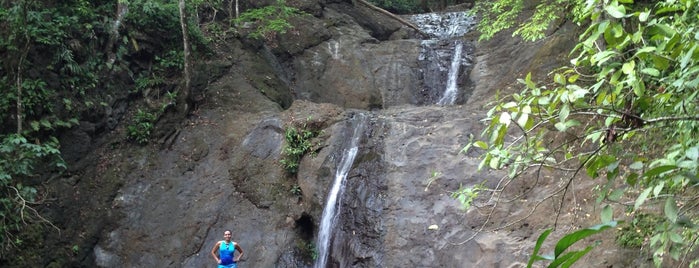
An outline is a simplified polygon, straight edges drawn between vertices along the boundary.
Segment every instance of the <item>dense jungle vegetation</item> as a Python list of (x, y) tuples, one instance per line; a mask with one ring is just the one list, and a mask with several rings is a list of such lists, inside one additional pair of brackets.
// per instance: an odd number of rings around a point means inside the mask
[[(127, 124), (128, 136), (124, 138), (136, 144), (148, 143), (157, 120), (166, 112), (187, 113), (192, 103), (189, 93), (188, 53), (206, 57), (211, 51), (208, 44), (219, 34), (234, 29), (233, 1), (207, 0), (196, 1), (134, 0), (94, 1), (78, 0), (62, 1), (4, 0), (0, 3), (0, 181), (0, 264), (21, 266), (24, 261), (19, 252), (32, 254), (27, 250), (37, 246), (27, 242), (41, 241), (42, 232), (60, 233), (59, 229), (36, 209), (47, 200), (43, 182), (66, 169), (57, 137), (64, 131), (84, 121), (98, 122), (94, 130), (96, 136), (113, 128), (117, 124)], [(242, 10), (240, 16), (249, 20), (266, 19), (250, 34), (284, 30), (287, 24), (273, 25), (284, 13), (275, 12), (271, 18), (268, 9), (278, 10), (284, 7), (282, 0), (266, 8), (235, 1), (236, 12)], [(116, 114), (116, 101), (146, 102), (131, 117), (123, 118)], [(79, 249), (77, 244), (71, 244), (75, 255)], [(99, 120), (109, 116), (110, 120)]]
[[(79, 125), (81, 121), (99, 121), (99, 117), (111, 117), (95, 126), (95, 136), (107, 131), (117, 124), (125, 124), (128, 130), (126, 139), (135, 145), (149, 143), (156, 124), (163, 114), (169, 112), (184, 114), (190, 112), (195, 101), (191, 95), (191, 58), (210, 55), (212, 42), (227, 35), (271, 41), (277, 33), (293, 27), (286, 18), (303, 12), (288, 5), (282, 0), (256, 1), (197, 0), (187, 1), (106, 0), (102, 1), (72, 0), (65, 1), (1, 0), (0, 6), (0, 264), (22, 266), (24, 256), (16, 253), (31, 254), (32, 243), (41, 240), (42, 233), (61, 231), (37, 209), (46, 201), (45, 181), (68, 168), (62, 156), (58, 137), (65, 131)], [(396, 12), (416, 12), (431, 6), (445, 6), (453, 1), (422, 1), (418, 4), (413, 1), (383, 1), (384, 6)], [(115, 102), (124, 99), (136, 103), (146, 103), (124, 119), (118, 114)], [(80, 250), (77, 244), (66, 242), (76, 255)], [(239, 25), (252, 28), (239, 32)]]
[[(517, 78), (521, 85), (521, 91), (500, 97), (488, 107), (488, 126), (481, 137), (476, 137), (464, 150), (474, 149), (482, 151), (481, 167), (508, 170), (510, 179), (536, 179), (544, 168), (569, 173), (564, 185), (553, 195), (569, 195), (581, 174), (596, 181), (597, 203), (601, 209), (600, 224), (571, 233), (556, 242), (554, 255), (542, 255), (538, 252), (551, 230), (541, 233), (529, 266), (536, 261), (546, 261), (550, 267), (567, 267), (592, 250), (594, 243), (577, 250), (568, 250), (576, 241), (617, 226), (617, 241), (620, 246), (637, 248), (658, 266), (695, 267), (699, 262), (696, 250), (699, 233), (698, 195), (699, 139), (698, 93), (699, 77), (699, 2), (692, 0), (638, 1), (629, 0), (544, 1), (499, 0), (495, 1), (478, 1), (473, 11), (481, 16), (478, 27), (484, 40), (505, 29), (513, 29), (513, 35), (529, 40), (541, 39), (565, 21), (576, 22), (583, 30), (576, 45), (570, 52), (571, 63), (549, 74), (550, 80), (537, 81), (529, 75)], [(523, 12), (533, 10), (523, 21), (516, 18)]]

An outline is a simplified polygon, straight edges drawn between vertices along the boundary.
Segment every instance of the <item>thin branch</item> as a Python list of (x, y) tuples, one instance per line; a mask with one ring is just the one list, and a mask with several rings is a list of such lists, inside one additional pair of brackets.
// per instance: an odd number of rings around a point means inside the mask
[(592, 156), (588, 157), (578, 168), (575, 172), (570, 178), (566, 184), (564, 188), (565, 190), (563, 193), (563, 195), (559, 206), (558, 213), (556, 213), (556, 217), (554, 223), (554, 227), (552, 228), (556, 229), (560, 214), (561, 213), (564, 202), (565, 197), (567, 193), (569, 187), (574, 179), (583, 167), (592, 159), (593, 159), (595, 153), (596, 154), (600, 152), (605, 146), (606, 148), (606, 144), (604, 144), (596, 149)]

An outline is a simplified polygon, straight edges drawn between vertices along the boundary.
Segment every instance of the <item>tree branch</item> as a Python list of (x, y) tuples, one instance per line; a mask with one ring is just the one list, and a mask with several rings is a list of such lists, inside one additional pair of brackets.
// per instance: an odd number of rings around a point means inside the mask
[(355, 0), (358, 2), (366, 6), (371, 9), (379, 12), (390, 17), (407, 26), (415, 30), (424, 37), (429, 37), (429, 35), (425, 33), (416, 26), (410, 22), (407, 21), (399, 17), (394, 14), (376, 6), (364, 0)]

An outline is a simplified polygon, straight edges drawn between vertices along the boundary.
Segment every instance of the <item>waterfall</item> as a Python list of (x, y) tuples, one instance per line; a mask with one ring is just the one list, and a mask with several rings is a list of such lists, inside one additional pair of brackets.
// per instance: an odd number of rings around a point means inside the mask
[(449, 105), (455, 104), (459, 88), (457, 82), (461, 71), (467, 71), (472, 62), (471, 55), (461, 56), (469, 50), (464, 48), (463, 36), (472, 29), (476, 21), (465, 12), (446, 12), (444, 13), (431, 13), (411, 15), (406, 18), (415, 23), (421, 30), (429, 35), (429, 39), (423, 41), (421, 54), (419, 59), (421, 63), (424, 76), (424, 86), (421, 92), (422, 96), (421, 103), (426, 104)]
[(340, 162), (336, 170), (334, 180), (330, 191), (322, 214), (318, 237), (316, 244), (318, 248), (318, 258), (315, 263), (314, 267), (319, 268), (325, 268), (329, 253), (330, 242), (332, 234), (332, 228), (338, 216), (337, 213), (339, 210), (340, 199), (344, 190), (344, 181), (353, 163), (358, 150), (358, 143), (364, 128), (365, 116), (362, 114), (354, 118), (350, 127), (354, 128), (353, 134), (347, 146), (344, 151)]
[(457, 80), (461, 63), (461, 58), (463, 43), (457, 39), (450, 67), (448, 74), (448, 79), (446, 88), (443, 96), (438, 102), (439, 105), (452, 105), (456, 101), (457, 85)]

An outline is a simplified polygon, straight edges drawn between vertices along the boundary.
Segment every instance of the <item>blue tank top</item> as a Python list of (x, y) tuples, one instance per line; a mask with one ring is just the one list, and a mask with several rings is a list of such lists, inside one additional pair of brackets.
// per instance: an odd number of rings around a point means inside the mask
[(235, 242), (225, 243), (227, 242), (223, 241), (220, 243), (219, 254), (220, 259), (222, 265), (226, 265), (233, 264), (233, 260), (235, 249)]

